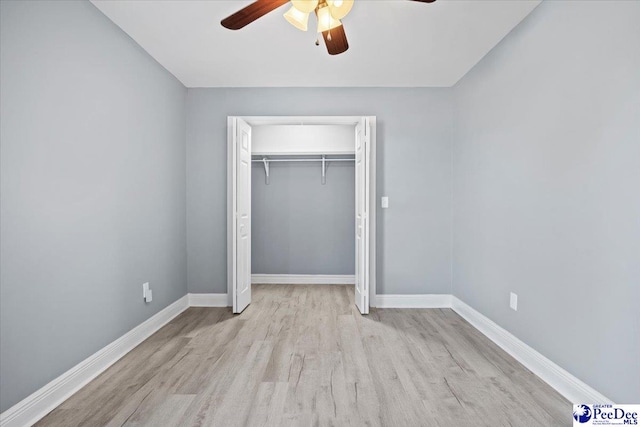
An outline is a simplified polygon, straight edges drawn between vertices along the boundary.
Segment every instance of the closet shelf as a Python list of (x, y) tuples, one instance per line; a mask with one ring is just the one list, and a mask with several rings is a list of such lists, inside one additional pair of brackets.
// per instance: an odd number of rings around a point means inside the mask
[(260, 159), (252, 159), (252, 163), (263, 163), (265, 170), (265, 181), (267, 185), (269, 184), (270, 170), (270, 163), (302, 162), (321, 162), (322, 168), (321, 181), (323, 185), (326, 184), (326, 170), (329, 162), (354, 162), (356, 158), (329, 158), (325, 155), (323, 155), (319, 158), (299, 157), (271, 158), (264, 156)]

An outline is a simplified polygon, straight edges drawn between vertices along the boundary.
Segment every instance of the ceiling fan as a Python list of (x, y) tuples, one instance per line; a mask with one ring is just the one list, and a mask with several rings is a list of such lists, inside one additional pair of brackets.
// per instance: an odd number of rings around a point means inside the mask
[[(341, 21), (351, 10), (354, 0), (258, 0), (221, 21), (223, 27), (233, 30), (238, 30), (276, 9), (291, 1), (292, 6), (284, 15), (285, 19), (294, 26), (303, 31), (307, 31), (309, 15), (314, 11), (318, 21), (317, 33), (322, 33), (329, 55), (336, 55), (345, 52), (349, 47), (343, 25)], [(409, 0), (425, 3), (431, 3), (437, 0)], [(316, 41), (317, 46), (320, 41)]]

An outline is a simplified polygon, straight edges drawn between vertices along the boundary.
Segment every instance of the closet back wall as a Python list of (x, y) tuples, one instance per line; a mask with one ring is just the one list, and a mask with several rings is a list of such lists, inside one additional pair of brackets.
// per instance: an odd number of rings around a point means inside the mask
[(321, 163), (271, 163), (270, 168), (270, 184), (266, 186), (264, 166), (255, 162), (252, 169), (252, 274), (355, 274), (355, 174), (354, 163), (339, 162), (331, 163), (327, 169), (326, 185), (321, 185)]
[[(377, 210), (377, 293), (382, 294), (434, 294), (451, 292), (451, 168), (452, 90), (448, 88), (213, 88), (209, 89), (188, 89), (187, 102), (187, 193), (188, 289), (194, 293), (226, 293), (226, 242), (227, 116), (346, 115), (350, 116), (373, 115), (377, 117), (377, 193), (390, 196), (390, 209)], [(331, 168), (326, 185), (333, 185)]]
[[(252, 274), (331, 274), (352, 275), (355, 270), (355, 162), (333, 162), (328, 164), (326, 184), (321, 183), (321, 162), (302, 162), (292, 163), (274, 162), (269, 164), (270, 174), (270, 184), (266, 184), (264, 163), (253, 163), (252, 172)], [(352, 158), (355, 148), (355, 127), (351, 125), (265, 125), (252, 127), (252, 152), (256, 158), (286, 155), (297, 157), (324, 154), (341, 158)]]

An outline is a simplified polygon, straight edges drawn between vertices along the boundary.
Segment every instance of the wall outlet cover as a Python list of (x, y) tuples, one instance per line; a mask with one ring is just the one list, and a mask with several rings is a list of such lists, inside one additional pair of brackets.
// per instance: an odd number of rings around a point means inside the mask
[(381, 196), (381, 208), (385, 209), (389, 207), (389, 199), (387, 196), (383, 196), (382, 198)]

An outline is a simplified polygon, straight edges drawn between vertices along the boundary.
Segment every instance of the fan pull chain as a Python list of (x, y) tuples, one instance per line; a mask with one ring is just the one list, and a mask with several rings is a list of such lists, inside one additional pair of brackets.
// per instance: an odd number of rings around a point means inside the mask
[(316, 46), (319, 46), (320, 44), (319, 39), (317, 36), (315, 43)]

